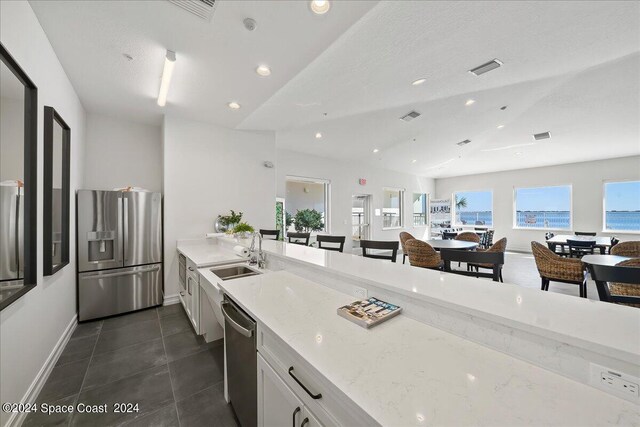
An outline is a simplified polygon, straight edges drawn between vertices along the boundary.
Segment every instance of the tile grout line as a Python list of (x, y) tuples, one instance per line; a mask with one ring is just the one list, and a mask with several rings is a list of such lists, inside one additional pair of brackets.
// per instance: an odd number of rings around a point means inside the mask
[(161, 338), (166, 360), (167, 358), (167, 368), (169, 375), (170, 384), (174, 401), (174, 405), (176, 412), (176, 417), (178, 421), (178, 426), (181, 427), (180, 417), (177, 405), (177, 401), (175, 396), (175, 392), (172, 378), (171, 371), (170, 363), (168, 359), (168, 355), (166, 351), (166, 347), (163, 334), (162, 323), (160, 319), (160, 314), (158, 309), (156, 307), (157, 318), (158, 316), (158, 321), (160, 325)]
[[(76, 407), (78, 403), (79, 397), (81, 393), (88, 374), (89, 368), (93, 359), (94, 354), (99, 340), (102, 333), (102, 329), (104, 325), (104, 321), (103, 320), (92, 350), (91, 355), (89, 358), (89, 362), (85, 371), (82, 382), (77, 395), (75, 400), (74, 398), (74, 407)], [(68, 426), (70, 426), (76, 414), (75, 410), (69, 419)]]

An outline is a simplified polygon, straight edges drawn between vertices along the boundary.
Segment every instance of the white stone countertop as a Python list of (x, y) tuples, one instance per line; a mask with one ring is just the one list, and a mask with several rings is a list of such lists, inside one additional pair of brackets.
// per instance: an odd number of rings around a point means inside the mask
[[(591, 350), (638, 366), (640, 358), (640, 309), (607, 303), (551, 292), (546, 292), (510, 284), (419, 268), (343, 253), (264, 239), (263, 246), (265, 253), (283, 257), (310, 266), (316, 266), (344, 277), (367, 282), (384, 289), (427, 301), (471, 315)], [(220, 240), (223, 245), (249, 245), (249, 240), (239, 240), (228, 237), (210, 239), (209, 247), (215, 252), (215, 240)], [(640, 371), (629, 374), (640, 375)]]
[[(602, 425), (640, 425), (640, 407), (634, 404), (507, 355), (440, 330), (401, 315), (369, 330), (360, 327), (337, 315), (335, 310), (340, 306), (352, 302), (355, 298), (284, 271), (280, 271), (221, 283), (222, 289), (260, 323), (276, 334), (356, 404), (383, 425), (395, 426), (460, 425), (554, 425), (571, 426)], [(300, 256), (309, 249), (286, 249)], [(441, 286), (435, 283), (437, 289), (444, 292)], [(311, 306), (314, 315), (308, 315)]]

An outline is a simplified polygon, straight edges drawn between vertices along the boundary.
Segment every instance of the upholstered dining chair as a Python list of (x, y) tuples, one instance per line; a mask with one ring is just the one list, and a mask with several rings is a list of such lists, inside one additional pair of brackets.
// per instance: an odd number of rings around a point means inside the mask
[(405, 244), (407, 241), (415, 239), (416, 238), (409, 233), (404, 231), (399, 234), (399, 238), (401, 247), (403, 254), (403, 256), (402, 263), (405, 264), (405, 260), (408, 255), (407, 250)]
[(409, 259), (410, 266), (432, 269), (442, 269), (443, 263), (439, 254), (431, 245), (423, 241), (415, 239), (410, 239), (404, 243)]
[(465, 231), (465, 232), (460, 233), (453, 239), (456, 240), (465, 241), (477, 243), (479, 244), (480, 242), (480, 237), (474, 232), (469, 231)]
[(635, 258), (640, 258), (640, 241), (627, 241), (625, 242), (620, 242), (611, 248), (610, 253), (613, 255), (623, 256)]
[[(479, 252), (492, 253), (490, 252), (504, 253), (506, 252), (507, 242), (507, 238), (502, 238), (495, 242), (492, 246), (487, 249), (475, 249)], [(482, 263), (478, 264), (472, 263), (467, 264), (470, 269), (474, 267), (477, 272), (480, 268), (493, 270), (494, 266), (493, 264), (484, 264)], [(502, 266), (500, 266), (499, 275), (500, 282), (503, 282), (502, 271)]]
[(550, 281), (553, 281), (578, 285), (580, 288), (580, 297), (587, 298), (587, 285), (584, 265), (580, 259), (568, 258), (561, 257), (553, 252), (545, 246), (532, 240), (531, 245), (533, 254), (541, 279), (541, 290), (548, 291)]

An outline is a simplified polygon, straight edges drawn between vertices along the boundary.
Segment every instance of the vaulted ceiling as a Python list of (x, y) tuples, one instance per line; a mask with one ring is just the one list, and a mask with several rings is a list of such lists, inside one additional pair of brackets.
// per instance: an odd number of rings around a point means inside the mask
[[(307, 1), (218, 1), (212, 22), (203, 21), (165, 0), (116, 2), (34, 1), (30, 2), (87, 110), (158, 124), (164, 112), (237, 129), (276, 131), (278, 147), (434, 177), (451, 176), (640, 154), (640, 3), (607, 1), (549, 2), (498, 2), (334, 1), (329, 12), (321, 17), (311, 13)], [(176, 50), (178, 58), (165, 110), (155, 105), (165, 50)], [(504, 66), (477, 77), (467, 71), (496, 57)], [(263, 62), (272, 67), (271, 77), (257, 76), (254, 68)], [(248, 16), (258, 21), (256, 31), (247, 31), (241, 23)], [(531, 134), (550, 130), (552, 139), (534, 142)], [(412, 109), (422, 114), (409, 123), (398, 119)], [(231, 100), (241, 103), (242, 109), (233, 112), (226, 105)], [(456, 143), (466, 138), (472, 142), (461, 148)], [(421, 77), (427, 80), (420, 86), (410, 84)], [(134, 56), (130, 62), (122, 54)]]

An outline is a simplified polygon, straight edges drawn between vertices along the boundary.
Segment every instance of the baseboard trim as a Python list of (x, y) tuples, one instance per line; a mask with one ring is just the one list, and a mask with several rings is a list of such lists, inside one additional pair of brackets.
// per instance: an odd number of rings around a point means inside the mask
[[(36, 399), (50, 375), (64, 349), (78, 324), (77, 319), (77, 314), (74, 315), (38, 373), (21, 400), (22, 403), (34, 403)], [(6, 426), (11, 427), (16, 427), (21, 426), (28, 414), (24, 412), (21, 413), (17, 412), (11, 415), (7, 422)]]
[(174, 295), (169, 295), (165, 296), (163, 301), (163, 305), (168, 306), (166, 305), (171, 305), (175, 304), (180, 303), (179, 295), (177, 294), (172, 294)]

